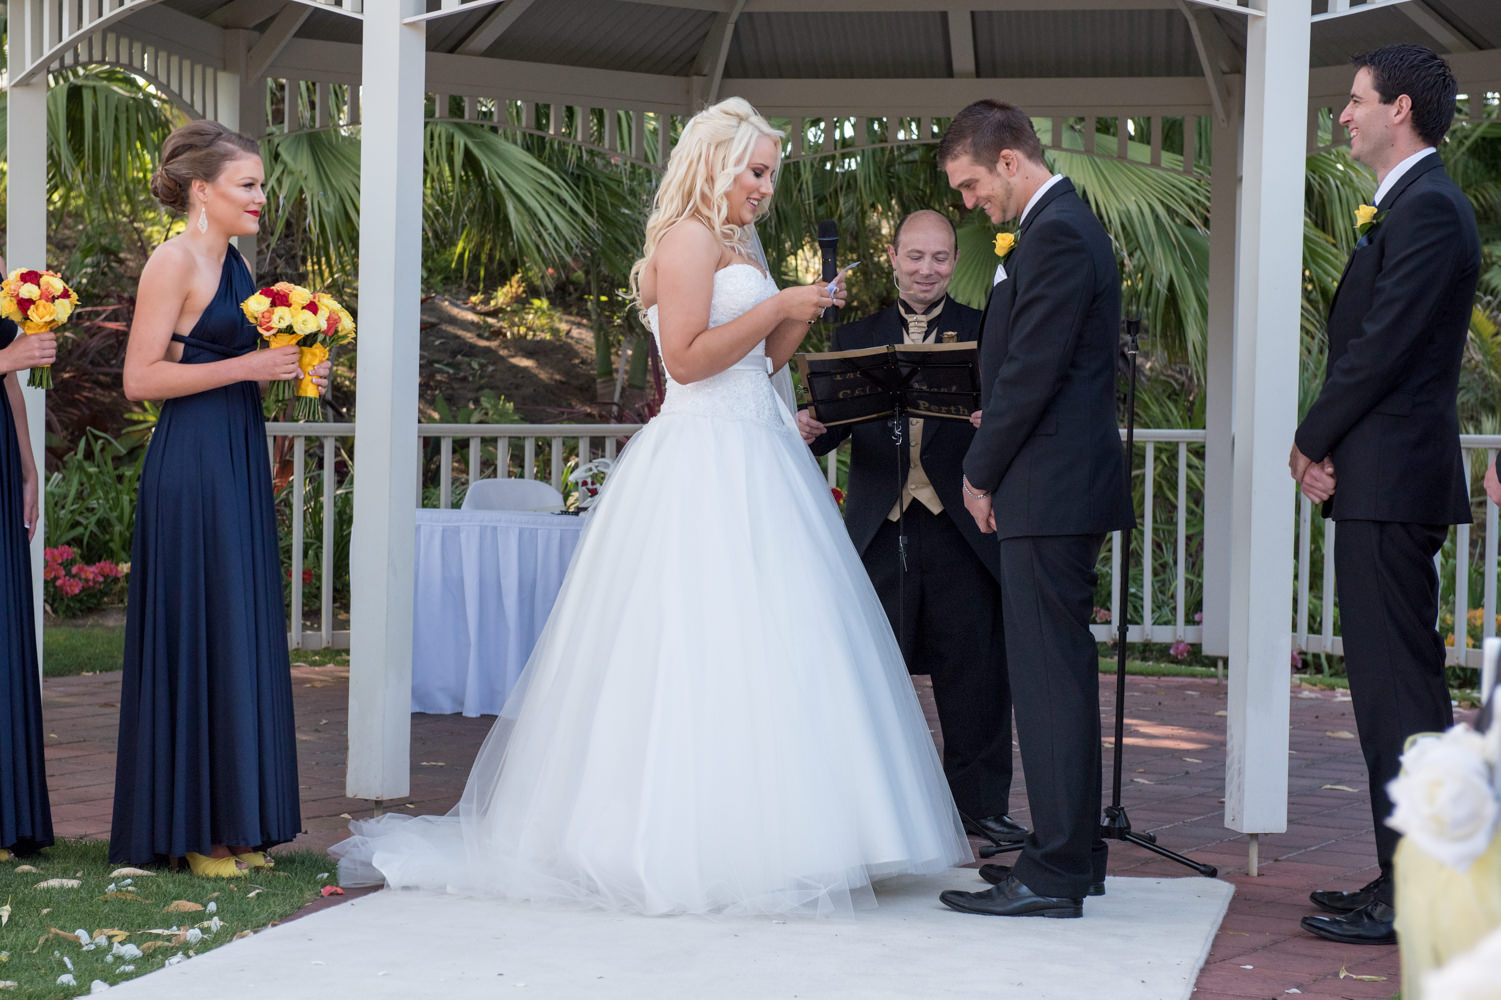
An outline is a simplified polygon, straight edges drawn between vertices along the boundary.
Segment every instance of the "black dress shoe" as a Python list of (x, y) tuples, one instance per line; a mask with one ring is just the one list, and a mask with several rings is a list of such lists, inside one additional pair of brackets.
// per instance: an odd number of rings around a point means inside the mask
[(940, 894), (940, 901), (951, 908), (961, 912), (1001, 916), (1033, 916), (1059, 918), (1074, 918), (1082, 916), (1082, 899), (1044, 896), (1035, 893), (1014, 877), (1009, 877), (1004, 881), (983, 892), (945, 891)]
[(1336, 914), (1346, 914), (1362, 908), (1378, 898), (1378, 892), (1385, 885), (1387, 877), (1382, 874), (1359, 890), (1351, 892), (1332, 890), (1318, 890), (1311, 893), (1309, 897), (1313, 904), (1326, 912)]
[(1026, 840), (1029, 830), (1006, 815), (1000, 815), (976, 819), (961, 813), (962, 826), (966, 832), (989, 840), (998, 845), (1020, 843)]
[[(999, 885), (1011, 876), (1011, 867), (1007, 865), (995, 864), (984, 864), (979, 869), (979, 873), (983, 880), (993, 885)], [(1087, 891), (1088, 896), (1102, 896), (1106, 894), (1105, 882), (1101, 881), (1091, 882)]]
[(1341, 943), (1361, 945), (1388, 945), (1398, 943), (1393, 923), (1395, 914), (1393, 907), (1378, 900), (1373, 900), (1364, 906), (1347, 914), (1334, 916), (1318, 915), (1306, 916), (1301, 919), (1301, 926), (1306, 930), (1321, 937)]

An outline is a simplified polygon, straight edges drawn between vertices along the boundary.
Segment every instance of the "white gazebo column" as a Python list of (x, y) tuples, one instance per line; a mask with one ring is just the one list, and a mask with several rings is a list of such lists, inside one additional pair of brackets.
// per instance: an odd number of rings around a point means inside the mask
[(1241, 175), (1241, 95), (1235, 87), (1223, 121), (1216, 120), (1212, 139), (1206, 385), (1206, 439), (1205, 464), (1202, 652), (1222, 659), (1230, 655), (1231, 552), (1232, 528), (1232, 436), (1235, 347), (1237, 245)]
[[(256, 37), (253, 32), (241, 29), (224, 30), (223, 53), (224, 69), (217, 71), (215, 119), (230, 129), (258, 140), (266, 134), (265, 109), (265, 78), (249, 78), (248, 55)], [(257, 270), (258, 235), (235, 237), (235, 244), (253, 273)]]
[[(41, 5), (33, 0), (8, 5), (7, 64), (13, 77), (7, 91), (8, 163), (6, 269), (47, 267), (47, 77), (42, 72), (21, 83), (14, 80), (28, 62), (25, 40), (29, 35), (30, 19)], [(45, 391), (24, 388), (28, 373), (24, 371), (13, 374), (23, 387), (32, 451), (39, 469), (39, 495), (45, 489)], [(38, 655), (42, 654), (42, 580), (45, 515), (32, 544), (32, 580)], [(44, 512), (45, 496), (40, 496)]]
[(1238, 247), (1233, 462), (1233, 533), (1231, 551), (1230, 639), (1225, 817), (1228, 828), (1252, 835), (1249, 869), (1257, 872), (1257, 834), (1285, 831), (1287, 810), (1294, 492), (1286, 467), (1297, 415), (1302, 247), (1310, 21), (1307, 0), (1259, 0), (1264, 16), (1248, 19), (1245, 89), (1244, 168)]
[(425, 30), (421, 22), (405, 25), (402, 18), (424, 13), (423, 0), (365, 0), (362, 63), (361, 203), (358, 318), (360, 329), (356, 460), (358, 472), (351, 552), (352, 589), (348, 796), (381, 800), (405, 796), (409, 788), (410, 711), (418, 404), (418, 338), (422, 232), (421, 223), (424, 109)]

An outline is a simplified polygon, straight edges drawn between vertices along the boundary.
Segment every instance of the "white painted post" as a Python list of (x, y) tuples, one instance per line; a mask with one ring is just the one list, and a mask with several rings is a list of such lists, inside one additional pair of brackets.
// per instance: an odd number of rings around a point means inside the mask
[(1233, 88), (1225, 122), (1215, 122), (1211, 152), (1211, 186), (1204, 496), (1203, 626), (1202, 651), (1206, 656), (1227, 657), (1230, 652), (1231, 553), (1232, 524), (1232, 444), (1236, 301), (1236, 254), (1241, 175), (1241, 97), (1238, 86)]
[(360, 346), (358, 374), (363, 404), (356, 419), (358, 475), (352, 541), (351, 661), (347, 795), (379, 800), (402, 797), (409, 791), (410, 711), (417, 433), (417, 392), (424, 108), (425, 30), (423, 23), (403, 24), (403, 17), (424, 13), (423, 0), (370, 0), (365, 4), (361, 101), (378, 112), (379, 127), (362, 131), (359, 297)]
[(1296, 421), (1299, 353), (1299, 315), (1305, 160), (1304, 123), (1307, 115), (1310, 20), (1306, 0), (1260, 0), (1266, 16), (1248, 20), (1243, 187), (1237, 260), (1236, 361), (1233, 460), (1234, 517), (1231, 556), (1231, 612), (1225, 815), (1226, 827), (1250, 834), (1280, 832), (1286, 829), (1287, 804), (1293, 529), (1293, 488), (1286, 465)]
[[(43, 72), (22, 83), (15, 80), (26, 64), (24, 39), (30, 36), (35, 19), (41, 16), (39, 0), (25, 0), (8, 5), (7, 62), (12, 78), (7, 94), (8, 165), (6, 267), (47, 267), (47, 116), (46, 112), (47, 80)], [(19, 371), (13, 374), (23, 388), (32, 451), (38, 465), (40, 509), (45, 510), (45, 390), (24, 388), (29, 372)], [(31, 547), (31, 566), (37, 650), (40, 664), (43, 651), (42, 573), (46, 523), (44, 514)]]

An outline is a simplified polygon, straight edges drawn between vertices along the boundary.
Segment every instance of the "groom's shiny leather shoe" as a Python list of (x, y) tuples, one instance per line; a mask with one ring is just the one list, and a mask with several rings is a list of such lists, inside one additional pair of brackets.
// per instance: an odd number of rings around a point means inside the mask
[(1385, 884), (1387, 877), (1382, 875), (1355, 891), (1317, 890), (1311, 893), (1309, 898), (1313, 904), (1326, 912), (1336, 914), (1346, 914), (1362, 908), (1378, 898), (1378, 893)]
[(1025, 840), (1029, 832), (1027, 828), (1006, 815), (1001, 815), (979, 818), (973, 818), (961, 812), (962, 825), (966, 833), (987, 839), (998, 845), (1020, 843)]
[[(979, 873), (983, 880), (993, 885), (999, 885), (1011, 876), (1011, 866), (999, 864), (986, 864), (979, 867)], [(1102, 896), (1106, 894), (1105, 882), (1101, 881), (1091, 882), (1087, 891), (1087, 896)]]
[(1044, 896), (1035, 893), (1014, 877), (1009, 877), (1004, 881), (983, 892), (969, 892), (950, 890), (942, 892), (939, 898), (946, 906), (961, 912), (1001, 916), (1033, 916), (1059, 918), (1074, 918), (1082, 916), (1082, 899)]
[(1395, 910), (1391, 906), (1378, 900), (1373, 900), (1359, 909), (1339, 916), (1313, 915), (1301, 918), (1301, 926), (1306, 930), (1321, 937), (1341, 943), (1361, 945), (1388, 945), (1398, 943), (1394, 925)]

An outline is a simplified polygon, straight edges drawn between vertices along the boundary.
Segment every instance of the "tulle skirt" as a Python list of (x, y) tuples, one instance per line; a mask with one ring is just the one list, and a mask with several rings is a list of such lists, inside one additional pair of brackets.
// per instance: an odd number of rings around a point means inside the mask
[(872, 881), (902, 873), (932, 873), (972, 858), (898, 646), (816, 464), (790, 422), (663, 413), (634, 437), (606, 484), (533, 655), (479, 754), (458, 807), (443, 817), (386, 816), (352, 824), (353, 837), (334, 847), (344, 884), (380, 883), (534, 900), (571, 901), (631, 912), (834, 913), (873, 903)]

